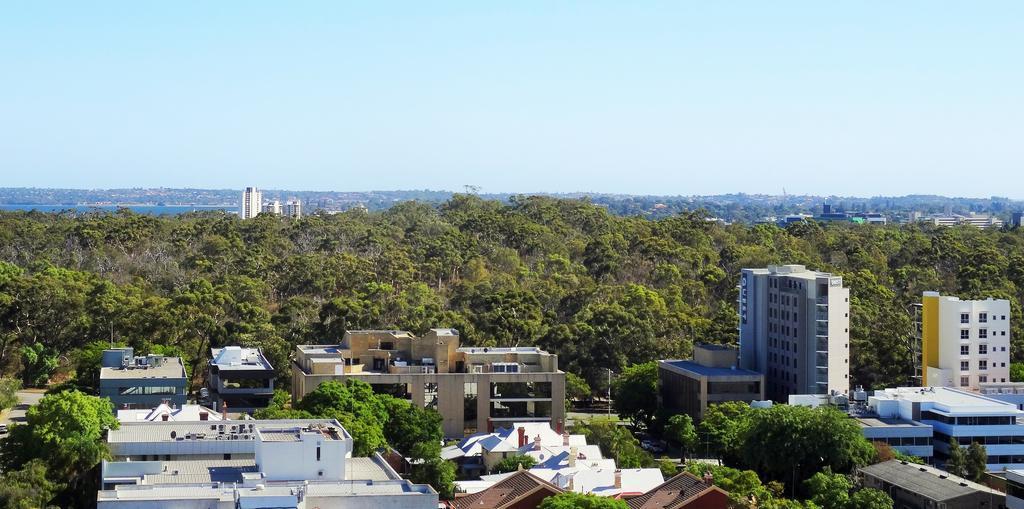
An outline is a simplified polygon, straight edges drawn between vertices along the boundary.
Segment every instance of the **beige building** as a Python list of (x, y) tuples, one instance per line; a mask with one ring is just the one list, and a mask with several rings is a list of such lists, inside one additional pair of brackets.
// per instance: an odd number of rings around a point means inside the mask
[(670, 410), (688, 414), (696, 421), (701, 421), (709, 404), (731, 401), (749, 402), (764, 399), (764, 375), (756, 372), (737, 368), (739, 354), (735, 348), (717, 345), (703, 345), (699, 344), (694, 346), (694, 360), (662, 360), (658, 362), (659, 370), (659, 397), (663, 406)]
[(534, 347), (496, 348), (479, 347), (460, 348), (458, 331), (452, 329), (433, 329), (420, 338), (402, 330), (347, 331), (340, 345), (297, 345), (292, 368), (292, 398), (297, 401), (327, 380), (357, 379), (369, 383), (379, 391), (410, 399), (415, 404), (436, 409), (443, 418), (443, 430), (447, 437), (460, 437), (472, 433), (489, 431), (517, 422), (547, 422), (552, 428), (561, 429), (565, 416), (565, 373), (558, 370), (557, 356)]

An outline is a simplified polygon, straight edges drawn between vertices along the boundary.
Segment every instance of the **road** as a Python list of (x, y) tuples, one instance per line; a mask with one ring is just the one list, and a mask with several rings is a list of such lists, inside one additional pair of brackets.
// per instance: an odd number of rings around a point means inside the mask
[(44, 391), (40, 390), (24, 390), (17, 393), (19, 404), (12, 409), (4, 412), (0, 419), (0, 423), (4, 424), (19, 423), (24, 423), (26, 412), (29, 407), (38, 403), (44, 395)]

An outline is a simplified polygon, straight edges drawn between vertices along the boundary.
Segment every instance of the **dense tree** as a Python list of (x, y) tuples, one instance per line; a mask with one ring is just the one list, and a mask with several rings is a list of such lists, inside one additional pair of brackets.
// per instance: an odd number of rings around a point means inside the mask
[(705, 443), (710, 452), (723, 459), (728, 464), (740, 464), (739, 453), (742, 449), (741, 433), (746, 426), (749, 417), (753, 410), (748, 404), (741, 402), (725, 402), (709, 406), (698, 428), (698, 434)]
[(636, 438), (625, 428), (621, 426), (613, 419), (598, 418), (582, 423), (576, 423), (575, 432), (585, 435), (588, 443), (598, 445), (605, 456), (615, 459), (619, 468), (633, 468), (650, 467), (654, 465), (654, 458), (641, 448)]
[(439, 494), (441, 499), (446, 500), (450, 500), (454, 498), (455, 488), (454, 483), (456, 476), (456, 468), (454, 463), (438, 458), (433, 458), (413, 465), (411, 480), (416, 483), (427, 484), (431, 485)]
[(985, 446), (973, 441), (967, 449), (965, 470), (966, 478), (979, 482), (982, 480), (987, 470), (988, 456)]
[(963, 448), (955, 441), (950, 441), (948, 458), (946, 461), (945, 467), (947, 471), (954, 475), (962, 477), (966, 477), (968, 464), (967, 456)]
[(580, 401), (589, 399), (592, 395), (592, 391), (590, 386), (584, 379), (572, 372), (566, 372), (566, 392), (567, 402), (572, 401), (578, 402)]
[(576, 492), (567, 492), (545, 498), (537, 509), (629, 509), (625, 501), (620, 500), (609, 497), (601, 497), (596, 495), (575, 493)]
[(12, 378), (0, 378), (0, 412), (13, 407), (18, 404), (17, 391), (21, 389), (21, 382)]
[(383, 431), (385, 439), (391, 447), (407, 456), (417, 459), (429, 459), (439, 456), (443, 434), (441, 424), (443, 419), (436, 410), (419, 407), (406, 400), (400, 399), (387, 395), (376, 396), (383, 402), (386, 413), (386, 419)]
[(635, 428), (646, 429), (652, 425), (658, 405), (657, 397), (658, 391), (658, 370), (656, 361), (627, 367), (614, 381), (614, 408), (621, 418), (629, 419)]
[(862, 488), (852, 494), (847, 505), (847, 509), (893, 509), (894, 505), (894, 501), (885, 492), (872, 488)]
[(358, 380), (351, 379), (344, 382), (332, 381), (324, 382), (298, 402), (295, 406), (296, 410), (302, 411), (316, 417), (337, 419), (352, 436), (355, 444), (353, 454), (360, 456), (367, 456), (388, 444), (384, 434), (384, 427), (388, 419), (387, 408), (381, 398), (378, 398), (369, 384)]
[(518, 470), (519, 468), (528, 469), (534, 466), (536, 462), (533, 457), (526, 455), (516, 454), (504, 458), (496, 464), (492, 471), (495, 473), (503, 473), (512, 472)]
[(47, 507), (49, 502), (61, 488), (60, 484), (51, 481), (47, 473), (46, 463), (40, 459), (33, 459), (24, 465), (21, 469), (6, 472), (0, 475), (0, 509), (35, 509)]
[(696, 428), (693, 424), (692, 419), (688, 414), (678, 414), (669, 418), (664, 428), (663, 435), (668, 439), (681, 446), (684, 455), (695, 450), (698, 440)]

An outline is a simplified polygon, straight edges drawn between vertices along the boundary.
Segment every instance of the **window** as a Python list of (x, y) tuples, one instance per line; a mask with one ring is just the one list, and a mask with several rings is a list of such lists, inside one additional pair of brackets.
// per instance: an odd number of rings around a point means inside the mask
[(987, 345), (985, 344), (980, 344), (978, 348), (979, 348), (979, 355), (986, 355), (988, 351)]
[(960, 337), (963, 341), (970, 338), (970, 331), (967, 329), (962, 329), (960, 332)]
[(987, 375), (979, 375), (979, 383), (987, 383)]
[(961, 376), (960, 383), (961, 386), (964, 387), (969, 386), (969, 376)]
[(969, 313), (961, 313), (961, 317), (960, 321), (963, 325), (964, 324), (970, 323), (970, 317)]
[(987, 360), (979, 360), (978, 367), (979, 370), (987, 370)]
[(1001, 320), (1006, 320), (1006, 316), (1004, 315), (1002, 315), (1001, 318)]
[(987, 332), (988, 332), (986, 328), (980, 328), (978, 331), (978, 337), (981, 339), (986, 338), (988, 337)]
[(969, 361), (961, 361), (960, 363), (960, 367), (961, 371), (968, 371), (969, 369)]
[(969, 355), (969, 345), (961, 345), (960, 350), (960, 354), (963, 355)]
[(988, 317), (986, 312), (982, 312), (980, 313), (979, 314), (979, 323), (987, 323), (987, 319)]
[(316, 461), (321, 461), (321, 447), (318, 445), (316, 448)]
[(1006, 331), (1001, 331), (1001, 336), (1006, 336)]

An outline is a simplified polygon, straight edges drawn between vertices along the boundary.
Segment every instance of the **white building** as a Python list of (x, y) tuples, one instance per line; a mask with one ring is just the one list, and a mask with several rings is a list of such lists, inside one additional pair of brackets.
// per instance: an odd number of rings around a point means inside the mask
[(987, 468), (991, 471), (1024, 468), (1024, 424), (1018, 424), (1017, 419), (1024, 415), (1015, 405), (975, 393), (952, 388), (938, 387), (905, 388), (879, 390), (868, 398), (868, 406), (882, 418), (919, 422), (932, 427), (934, 456), (941, 461), (948, 457), (950, 441), (955, 441), (964, 448), (975, 442), (985, 446), (988, 454)]
[(1005, 383), (1009, 381), (1010, 351), (1010, 301), (990, 299), (962, 301), (955, 297), (942, 296), (937, 292), (924, 292), (922, 300), (922, 379), (927, 386), (961, 387), (976, 390), (984, 383)]
[(849, 289), (843, 286), (842, 278), (826, 273), (808, 270), (803, 265), (782, 265), (759, 269), (742, 269), (739, 290), (740, 334), (740, 368), (765, 374), (765, 397), (775, 401), (786, 401), (790, 394), (845, 394), (849, 392)]
[(262, 205), (262, 211), (266, 213), (277, 215), (282, 215), (282, 205), (280, 201), (275, 199), (267, 202)]
[(240, 211), (240, 216), (242, 220), (254, 218), (262, 211), (262, 192), (256, 187), (246, 187), (242, 194), (242, 197)]
[(298, 509), (337, 507), (436, 509), (439, 495), (430, 487), (405, 481), (377, 454), (368, 458), (351, 457), (352, 437), (333, 419), (200, 423), (125, 423), (120, 429), (108, 431), (108, 441), (114, 460), (101, 463), (102, 486), (97, 496), (98, 508), (147, 508), (170, 507), (181, 509), (293, 508)]
[(284, 206), (283, 213), (286, 216), (294, 218), (298, 218), (302, 216), (302, 206), (301, 201), (297, 200), (287, 201)]
[(222, 421), (221, 414), (209, 408), (200, 405), (188, 404), (178, 407), (168, 402), (164, 402), (152, 409), (121, 409), (117, 411), (117, 418), (121, 423), (138, 422), (164, 422), (168, 421), (181, 422)]

